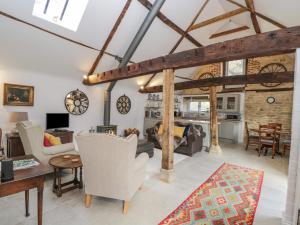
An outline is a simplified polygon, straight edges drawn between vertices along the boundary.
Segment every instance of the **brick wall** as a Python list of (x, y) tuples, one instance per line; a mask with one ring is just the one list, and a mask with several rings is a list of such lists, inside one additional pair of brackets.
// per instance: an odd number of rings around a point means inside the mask
[[(262, 89), (266, 90), (267, 88), (261, 85), (247, 85), (246, 89), (245, 98), (245, 119), (249, 124), (249, 128), (257, 128), (259, 124), (266, 124), (270, 122), (275, 122), (283, 124), (283, 130), (290, 130), (291, 126), (292, 106), (293, 95), (293, 91), (288, 91), (276, 92), (272, 91), (268, 92), (264, 92), (248, 91), (255, 89)], [(273, 63), (278, 63), (282, 64), (286, 67), (288, 71), (294, 71), (294, 65), (295, 61), (294, 55), (279, 55), (281, 56), (263, 57), (248, 60), (248, 64), (247, 69), (248, 74), (255, 74), (260, 72), (261, 68), (268, 64)], [(267, 97), (275, 97), (275, 103), (271, 104), (267, 103)], [(281, 84), (275, 88), (293, 87), (293, 84)]]
[[(192, 79), (197, 80), (198, 80), (201, 75), (205, 73), (211, 73), (216, 77), (220, 76), (222, 73), (222, 63), (217, 63), (213, 64), (201, 66), (199, 68), (196, 72), (192, 78)], [(196, 89), (192, 89), (184, 90), (183, 93), (188, 95), (191, 94), (207, 94), (210, 92), (208, 91), (204, 91), (198, 88)], [(218, 87), (218, 90), (216, 91), (221, 91), (222, 89), (222, 87)]]
[[(291, 126), (292, 105), (293, 91), (273, 92), (274, 91), (266, 92), (262, 92), (251, 91), (249, 90), (263, 89), (269, 89), (259, 84), (256, 85), (247, 85), (246, 89), (245, 98), (245, 120), (248, 121), (250, 128), (257, 128), (259, 124), (266, 124), (270, 122), (275, 122), (282, 123), (284, 130), (289, 130)], [(288, 71), (294, 71), (295, 58), (294, 54), (289, 54), (287, 55), (283, 55), (267, 57), (261, 57), (248, 60), (247, 67), (247, 74), (256, 74), (260, 72), (261, 68), (271, 63), (279, 63), (284, 65)], [(199, 68), (193, 77), (193, 79), (197, 79), (201, 74), (209, 72), (219, 77), (222, 73), (222, 66), (221, 62), (216, 64), (207, 65), (199, 67)], [(203, 91), (199, 89), (192, 89), (183, 91), (183, 94), (207, 94), (208, 92)], [(275, 97), (275, 103), (271, 104), (267, 104), (267, 97)], [(279, 88), (292, 87), (294, 84), (281, 84), (275, 88)], [(222, 87), (218, 87), (218, 91), (222, 91)]]

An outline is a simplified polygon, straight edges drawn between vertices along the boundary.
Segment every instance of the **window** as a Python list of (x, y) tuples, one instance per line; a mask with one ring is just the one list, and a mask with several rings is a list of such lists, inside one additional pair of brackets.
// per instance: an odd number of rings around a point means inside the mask
[(87, 5), (88, 0), (35, 0), (34, 6), (33, 10), (32, 15), (48, 21), (76, 32), (82, 17)]
[[(226, 62), (225, 65), (225, 76), (246, 75), (246, 60), (242, 59), (243, 60), (238, 60)], [(246, 86), (244, 85), (225, 85), (224, 88), (240, 88)]]
[(245, 73), (245, 60), (241, 59), (243, 60), (240, 60), (230, 61), (226, 63), (226, 71), (225, 75), (228, 76), (240, 75), (244, 75)]

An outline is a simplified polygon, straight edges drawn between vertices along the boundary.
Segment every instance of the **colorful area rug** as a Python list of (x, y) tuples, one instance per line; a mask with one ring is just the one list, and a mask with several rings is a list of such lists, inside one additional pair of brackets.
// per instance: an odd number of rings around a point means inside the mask
[(264, 172), (229, 164), (223, 164), (211, 177), (198, 188), (174, 211), (158, 225), (242, 225), (252, 225), (254, 218), (260, 195)]

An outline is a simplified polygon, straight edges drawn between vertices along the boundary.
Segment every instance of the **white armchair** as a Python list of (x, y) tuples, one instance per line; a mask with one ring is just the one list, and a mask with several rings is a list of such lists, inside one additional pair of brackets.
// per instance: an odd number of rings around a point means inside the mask
[(146, 165), (149, 159), (148, 154), (144, 153), (140, 154), (136, 159), (135, 157), (137, 149), (137, 135), (131, 135), (126, 138), (122, 138), (104, 134), (88, 134), (90, 135), (76, 136), (79, 152), (83, 165), (84, 170), (83, 171), (85, 187), (85, 203), (87, 208), (91, 205), (92, 195), (123, 200), (124, 202), (123, 213), (127, 213), (129, 202), (137, 191), (142, 185), (145, 177)]
[(43, 143), (44, 139), (44, 133), (43, 129), (39, 126), (37, 125), (33, 125), (31, 122), (27, 121), (23, 121), (25, 122), (21, 122), (17, 123), (17, 129), (18, 129), (21, 140), (24, 147), (25, 154), (28, 155), (32, 154), (37, 158), (44, 164), (48, 164), (50, 158), (51, 158), (57, 155), (64, 154), (79, 154), (75, 150), (74, 144), (72, 143), (64, 144), (48, 147), (44, 147)]

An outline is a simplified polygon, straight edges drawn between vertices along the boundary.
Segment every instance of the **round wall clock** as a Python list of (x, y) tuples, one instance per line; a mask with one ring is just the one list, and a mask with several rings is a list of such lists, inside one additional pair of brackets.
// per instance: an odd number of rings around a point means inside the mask
[(81, 91), (77, 89), (68, 93), (65, 98), (65, 106), (68, 112), (74, 115), (80, 115), (84, 114), (87, 110), (89, 106), (89, 100), (86, 94)]
[(130, 111), (131, 107), (131, 101), (129, 97), (124, 94), (124, 95), (119, 97), (116, 104), (117, 109), (120, 114), (126, 114)]
[(272, 104), (276, 102), (274, 101), (276, 101), (274, 97), (268, 97), (267, 99), (267, 103)]

